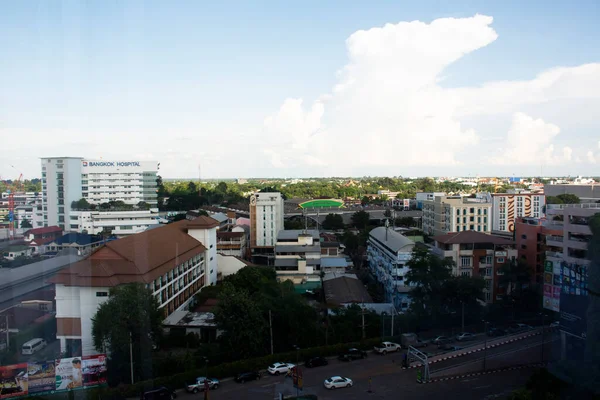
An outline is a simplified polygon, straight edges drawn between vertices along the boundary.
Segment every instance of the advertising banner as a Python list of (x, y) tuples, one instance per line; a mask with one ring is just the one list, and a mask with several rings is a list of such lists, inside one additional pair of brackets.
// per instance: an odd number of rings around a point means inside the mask
[(23, 396), (27, 395), (28, 391), (27, 363), (13, 365), (0, 367), (0, 399), (4, 399), (9, 398)]
[(82, 359), (83, 367), (82, 365), (83, 373), (83, 386), (88, 387), (106, 383), (107, 377), (106, 357), (103, 355), (95, 355), (91, 356), (84, 356)]
[(28, 382), (29, 394), (36, 394), (38, 393), (54, 391), (56, 386), (55, 375), (55, 360), (50, 361), (38, 362), (30, 362), (27, 364), (28, 374)]
[(553, 271), (553, 263), (552, 261), (546, 260), (544, 264), (544, 268), (545, 272), (549, 272), (552, 273)]
[(404, 199), (403, 202), (403, 207), (405, 211), (409, 210), (410, 208), (410, 199)]
[(80, 357), (75, 357), (71, 358), (57, 359), (56, 362), (55, 382), (57, 391), (76, 389), (83, 387), (82, 365), (82, 361)]

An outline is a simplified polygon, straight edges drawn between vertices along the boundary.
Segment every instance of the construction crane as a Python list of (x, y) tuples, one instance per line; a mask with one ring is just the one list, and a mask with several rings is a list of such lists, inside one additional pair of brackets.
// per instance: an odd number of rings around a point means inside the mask
[(15, 237), (16, 222), (14, 208), (15, 210), (14, 192), (19, 190), (21, 185), (21, 180), (24, 174), (20, 173), (20, 174), (16, 181), (12, 182), (12, 184), (8, 189), (8, 194), (9, 214), (8, 212), (9, 220), (9, 235), (10, 239), (14, 239)]

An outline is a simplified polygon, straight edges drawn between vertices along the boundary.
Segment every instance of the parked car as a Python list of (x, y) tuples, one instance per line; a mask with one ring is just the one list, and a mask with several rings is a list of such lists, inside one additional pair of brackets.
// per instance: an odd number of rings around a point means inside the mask
[(358, 359), (363, 359), (367, 357), (367, 353), (364, 351), (354, 348), (350, 348), (348, 351), (338, 357), (339, 360), (344, 361), (350, 361)]
[(349, 387), (353, 386), (353, 382), (350, 378), (339, 376), (334, 376), (325, 380), (324, 383), (325, 388), (330, 389)]
[(397, 343), (389, 342), (386, 341), (374, 346), (374, 351), (377, 353), (385, 355), (389, 352), (396, 352), (400, 350), (401, 350), (401, 346)]
[(449, 342), (452, 340), (450, 337), (444, 336), (437, 336), (430, 342), (438, 346)]
[(555, 321), (553, 322), (549, 325), (551, 328), (558, 327), (560, 326), (560, 322), (559, 321)]
[(496, 328), (490, 328), (487, 333), (488, 336), (493, 336), (491, 337), (498, 336), (503, 336), (507, 334), (507, 333), (504, 329)]
[(421, 339), (414, 333), (407, 333), (401, 335), (401, 344), (403, 348), (409, 348), (409, 346), (412, 346), (418, 348), (426, 347), (430, 342), (431, 341)]
[(200, 391), (204, 391), (207, 383), (210, 390), (214, 390), (218, 388), (221, 382), (215, 378), (198, 377), (195, 382), (186, 386), (186, 390), (191, 393), (197, 393)]
[(159, 387), (142, 393), (141, 400), (172, 400), (177, 397), (176, 393), (172, 390), (168, 388), (163, 386), (164, 387)]
[(475, 339), (475, 335), (471, 333), (465, 332), (464, 332), (457, 335), (456, 338), (457, 341), (466, 341), (473, 340)]
[(246, 371), (248, 372), (243, 372), (237, 375), (234, 379), (236, 382), (240, 383), (244, 383), (248, 381), (258, 380), (261, 379), (261, 373), (257, 371)]
[(306, 361), (305, 364), (306, 367), (310, 368), (328, 365), (328, 360), (322, 357), (315, 357)]
[(450, 343), (446, 343), (439, 346), (439, 349), (447, 351), (457, 351), (463, 349), (459, 346), (457, 346)]
[(287, 374), (291, 369), (295, 367), (295, 365), (290, 363), (288, 363), (276, 362), (268, 367), (268, 370), (267, 368), (269, 374), (274, 375)]
[(510, 326), (506, 331), (510, 334), (514, 334), (523, 332), (534, 329), (529, 325), (520, 323)]

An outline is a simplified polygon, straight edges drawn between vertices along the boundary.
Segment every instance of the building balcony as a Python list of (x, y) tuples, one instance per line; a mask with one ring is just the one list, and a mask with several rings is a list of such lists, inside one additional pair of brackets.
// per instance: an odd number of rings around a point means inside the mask
[(586, 222), (585, 224), (581, 224), (573, 222), (567, 226), (567, 230), (570, 232), (575, 233), (587, 235), (591, 235), (591, 231), (589, 227)]
[(561, 236), (547, 235), (546, 238), (546, 244), (550, 246), (562, 247), (563, 245), (563, 237)]
[(546, 257), (553, 258), (563, 259), (563, 252), (553, 251), (546, 251), (545, 253)]

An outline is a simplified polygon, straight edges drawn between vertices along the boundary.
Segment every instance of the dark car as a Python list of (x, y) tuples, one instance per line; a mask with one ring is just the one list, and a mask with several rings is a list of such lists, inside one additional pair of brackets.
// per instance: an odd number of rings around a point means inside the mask
[(344, 361), (350, 361), (358, 359), (363, 359), (367, 357), (367, 353), (365, 351), (354, 348), (351, 348), (346, 352), (338, 357), (339, 360)]
[(445, 336), (438, 336), (431, 340), (431, 344), (432, 343), (439, 346), (450, 342), (451, 340), (452, 342), (452, 338)]
[(447, 351), (457, 351), (462, 349), (461, 347), (454, 345), (450, 343), (447, 343), (439, 345), (439, 349)]
[(487, 335), (492, 337), (499, 336), (503, 336), (507, 334), (507, 333), (504, 329), (496, 328), (492, 328), (488, 330)]
[(261, 379), (261, 373), (256, 371), (249, 371), (238, 374), (235, 378), (235, 381), (239, 383), (244, 383), (248, 381), (258, 380)]
[(476, 336), (471, 333), (466, 332), (462, 332), (456, 336), (456, 340), (459, 341), (467, 341), (474, 340)]
[(321, 357), (315, 357), (310, 359), (305, 362), (305, 366), (310, 368), (328, 365), (328, 361), (325, 358)]
[(176, 393), (172, 390), (168, 388), (164, 387), (160, 387), (155, 389), (142, 393), (141, 400), (172, 400), (177, 397)]

